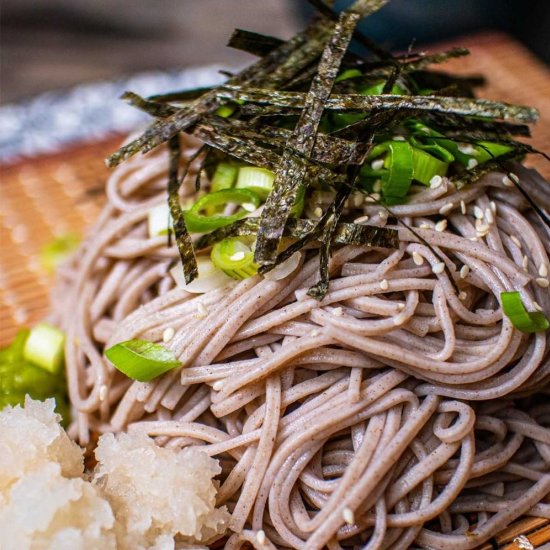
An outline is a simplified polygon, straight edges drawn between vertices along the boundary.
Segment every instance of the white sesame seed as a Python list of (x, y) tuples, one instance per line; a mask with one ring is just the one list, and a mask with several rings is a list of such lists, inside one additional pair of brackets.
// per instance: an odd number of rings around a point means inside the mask
[(401, 135), (397, 135), (393, 137), (393, 141), (406, 141), (405, 137)]
[(448, 223), (446, 219), (442, 219), (444, 220), (441, 220), (435, 224), (435, 230), (438, 232), (442, 232), (446, 230), (447, 228)]
[(528, 257), (525, 255), (524, 254), (522, 261), (522, 263), (523, 269), (527, 271), (528, 269)]
[(369, 203), (374, 203), (380, 200), (380, 194), (378, 193), (371, 193), (370, 195), (366, 197), (365, 201)]
[(208, 311), (204, 304), (202, 302), (198, 302), (196, 307), (197, 311), (197, 317), (199, 318), (203, 318), (207, 317), (208, 313)]
[(266, 535), (264, 531), (263, 530), (259, 530), (256, 534), (256, 540), (261, 546), (265, 545), (266, 541)]
[(387, 290), (389, 288), (389, 284), (387, 280), (385, 279), (381, 281), (379, 287), (383, 290)]
[(550, 283), (548, 279), (543, 277), (540, 277), (535, 280), (535, 281), (538, 286), (542, 288), (548, 288), (550, 285)]
[(174, 328), (170, 327), (168, 327), (163, 331), (162, 338), (165, 343), (170, 341), (174, 336), (175, 332)]
[(343, 314), (343, 308), (341, 307), (337, 307), (331, 310), (332, 315), (339, 317), (341, 317)]
[(106, 399), (107, 395), (107, 391), (108, 389), (106, 385), (104, 384), (100, 386), (99, 393), (99, 400), (103, 402)]
[(424, 262), (424, 260), (423, 256), (419, 253), (415, 251), (412, 256), (414, 262), (417, 266), (421, 266)]
[(407, 318), (408, 320), (408, 314), (407, 316), (404, 312), (399, 314), (393, 319), (393, 323), (395, 326), (399, 326), (406, 322)]
[(536, 310), (540, 312), (543, 312), (543, 309), (538, 302), (534, 301), (533, 300), (533, 305)]
[(477, 242), (478, 241), (478, 237), (477, 236), (475, 237), (470, 237), (469, 240), (473, 242)]
[(217, 380), (212, 386), (212, 387), (215, 391), (219, 391), (223, 388), (224, 382), (221, 380)]
[(521, 249), (522, 245), (520, 240), (514, 235), (511, 235), (510, 238), (513, 243), (516, 244), (517, 247)]
[(474, 217), (479, 220), (483, 219), (484, 215), (483, 211), (478, 205), (474, 206)]
[(479, 230), (477, 231), (477, 235), (479, 238), (483, 238), (487, 236), (489, 234), (489, 230), (487, 229), (482, 229), (484, 230)]
[(463, 265), (460, 271), (460, 276), (463, 280), (464, 279), (469, 275), (470, 271), (470, 269), (468, 265)]
[[(485, 234), (489, 232), (490, 226), (486, 224), (481, 223), (477, 224), (476, 222), (476, 228), (477, 232), (481, 234)], [(477, 220), (480, 221), (482, 220)]]
[(349, 525), (353, 525), (355, 520), (353, 511), (349, 508), (348, 507), (344, 508), (342, 512), (342, 516), (345, 522)]
[(422, 229), (431, 229), (431, 228), (430, 224), (429, 224), (425, 222), (424, 222), (422, 223), (421, 223), (419, 227)]
[(432, 266), (432, 269), (433, 273), (437, 274), (441, 274), (444, 270), (445, 268), (445, 264), (444, 262), (440, 262)]
[(323, 212), (321, 208), (320, 207), (316, 207), (313, 212), (315, 216), (320, 218), (323, 214)]
[(405, 309), (405, 304), (403, 303), (398, 303), (397, 307), (398, 307), (399, 310), (401, 310)]
[(315, 337), (319, 335), (319, 331), (317, 330), (312, 330), (310, 334), (311, 337)]
[(371, 168), (374, 170), (381, 170), (384, 166), (384, 160), (382, 159), (377, 159), (379, 160), (374, 160), (371, 164)]
[(353, 202), (355, 207), (361, 207), (364, 202), (365, 198), (363, 194), (361, 193), (355, 193), (353, 198)]
[(542, 263), (539, 268), (538, 272), (541, 278), (542, 277), (547, 277), (548, 275), (548, 268), (547, 264), (543, 263)]
[(231, 255), (229, 258), (231, 261), (239, 261), (244, 259), (245, 257), (245, 252), (243, 251), (238, 251)]
[(511, 178), (507, 175), (506, 175), (502, 177), (502, 182), (505, 187), (510, 187), (510, 188), (514, 187), (514, 183)]
[(439, 187), (442, 183), (443, 182), (443, 178), (439, 175), (434, 175), (430, 180), (430, 187), (431, 189), (435, 189)]
[(362, 216), (354, 220), (354, 223), (361, 224), (368, 222), (369, 218), (369, 216), (367, 215), (363, 216)]
[(252, 203), (243, 203), (242, 206), (243, 209), (249, 212), (254, 212), (252, 211), (256, 210), (256, 206)]
[(497, 206), (495, 202), (496, 201), (490, 201), (490, 207), (493, 213), (494, 214), (495, 214), (497, 210)]
[(491, 224), (494, 222), (493, 212), (490, 208), (486, 208), (485, 211), (485, 217), (488, 223)]
[(461, 213), (464, 215), (466, 215), (467, 211), (466, 204), (464, 200), (462, 200), (460, 201)]
[(519, 177), (514, 173), (510, 172), (508, 175), (511, 180), (515, 183), (519, 183)]
[(472, 145), (468, 144), (462, 144), (458, 146), (458, 150), (462, 153), (466, 155), (472, 155), (476, 154), (476, 150)]
[(468, 161), (467, 165), (467, 169), (471, 169), (475, 168), (478, 164), (478, 162), (476, 159), (472, 158), (471, 157)]
[(443, 206), (440, 208), (439, 213), (442, 215), (444, 215), (448, 213), (453, 210), (454, 206), (455, 205), (451, 202), (452, 203), (447, 203)]
[(462, 291), (460, 291), (458, 296), (459, 300), (463, 301), (467, 299), (468, 296), (466, 292)]

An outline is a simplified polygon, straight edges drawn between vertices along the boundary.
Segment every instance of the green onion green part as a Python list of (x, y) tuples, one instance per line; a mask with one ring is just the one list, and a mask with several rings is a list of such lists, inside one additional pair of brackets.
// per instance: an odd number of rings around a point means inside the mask
[(46, 323), (41, 323), (32, 328), (23, 348), (23, 358), (28, 361), (54, 374), (59, 373), (63, 364), (64, 358), (64, 351), (65, 337), (64, 333), (55, 327)]
[(211, 258), (214, 265), (235, 280), (247, 278), (257, 273), (258, 267), (254, 262), (254, 240), (244, 237), (239, 238), (238, 237), (227, 238), (215, 244), (211, 252)]
[(241, 189), (248, 189), (254, 192), (263, 200), (265, 200), (273, 188), (273, 183), (276, 175), (271, 171), (264, 168), (252, 167), (241, 167), (238, 172), (236, 188)]
[(138, 339), (132, 339), (115, 345), (105, 351), (105, 355), (116, 368), (131, 379), (143, 382), (149, 381), (175, 368), (181, 366), (181, 363), (172, 351), (156, 343)]
[(216, 167), (211, 182), (211, 191), (214, 192), (234, 187), (239, 171), (239, 167), (237, 164), (228, 162), (220, 162)]
[(527, 334), (545, 331), (550, 327), (550, 323), (544, 313), (538, 311), (528, 312), (523, 304), (520, 294), (517, 290), (512, 292), (501, 292), (500, 297), (504, 314), (509, 318), (515, 328)]
[[(248, 189), (225, 189), (207, 194), (198, 199), (196, 203), (188, 210), (184, 214), (185, 222), (188, 230), (193, 233), (205, 233), (233, 223), (255, 210), (260, 206), (260, 197), (255, 193)], [(203, 214), (203, 212), (219, 206), (225, 206), (232, 203), (243, 207), (234, 214), (228, 215), (221, 213), (215, 214)]]

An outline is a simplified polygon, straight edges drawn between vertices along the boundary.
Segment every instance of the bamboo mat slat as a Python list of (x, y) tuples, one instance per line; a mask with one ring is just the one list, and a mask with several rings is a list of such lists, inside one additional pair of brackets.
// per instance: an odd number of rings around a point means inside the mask
[[(0, 345), (4, 345), (12, 339), (18, 327), (31, 325), (45, 316), (48, 308), (48, 294), (52, 279), (43, 269), (39, 257), (41, 249), (56, 235), (71, 233), (82, 234), (98, 215), (104, 199), (102, 192), (109, 171), (102, 160), (120, 144), (121, 136), (115, 136), (96, 143), (81, 145), (53, 155), (26, 160), (7, 166), (0, 167)], [(451, 61), (441, 68), (463, 74), (484, 74), (488, 79), (488, 85), (479, 93), (484, 97), (535, 106), (540, 110), (541, 118), (535, 129), (532, 145), (550, 153), (550, 72), (521, 45), (500, 34), (484, 34), (465, 38), (443, 46), (462, 45), (471, 48), (472, 56)], [(523, 534), (535, 549), (550, 541), (550, 521), (539, 518), (523, 518), (506, 529), (491, 541), (481, 546), (478, 550), (522, 550), (522, 543), (517, 537)], [(550, 180), (550, 164), (539, 157), (531, 157), (528, 161)], [(429, 48), (434, 51), (442, 46)]]

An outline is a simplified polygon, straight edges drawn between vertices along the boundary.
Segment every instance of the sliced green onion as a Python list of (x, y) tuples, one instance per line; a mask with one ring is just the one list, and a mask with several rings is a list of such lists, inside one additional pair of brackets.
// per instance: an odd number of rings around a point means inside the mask
[(60, 264), (68, 258), (72, 252), (74, 252), (78, 246), (80, 240), (78, 236), (69, 232), (68, 234), (57, 236), (49, 243), (42, 248), (40, 256), (42, 266), (47, 272), (52, 273), (56, 268)]
[(341, 74), (336, 77), (335, 82), (336, 83), (347, 80), (363, 76), (363, 73), (359, 70), (354, 68), (352, 69), (347, 69), (341, 72)]
[(550, 323), (544, 313), (536, 311), (532, 312), (528, 312), (522, 302), (520, 294), (517, 290), (512, 292), (501, 292), (500, 297), (504, 314), (509, 318), (515, 328), (525, 333), (532, 333), (545, 331), (550, 327)]
[(437, 143), (428, 143), (426, 144), (422, 142), (414, 136), (410, 136), (409, 141), (413, 147), (425, 151), (443, 162), (448, 164), (452, 163), (455, 159), (453, 154), (447, 149)]
[(64, 352), (65, 336), (62, 331), (46, 323), (40, 323), (31, 329), (30, 333), (25, 342), (23, 353), (23, 358), (28, 361), (54, 374), (59, 373), (63, 364), (64, 358)]
[[(201, 233), (208, 232), (229, 225), (242, 218), (259, 207), (261, 201), (258, 195), (248, 189), (224, 189), (219, 191), (208, 193), (202, 197), (188, 210), (183, 213), (188, 230), (192, 233)], [(207, 215), (202, 214), (203, 211), (208, 210), (213, 207), (230, 204), (233, 203), (243, 206), (241, 210), (232, 215), (215, 214)]]
[(114, 366), (118, 370), (130, 378), (138, 381), (145, 382), (152, 380), (160, 375), (181, 365), (181, 363), (172, 351), (156, 343), (138, 339), (132, 339), (115, 345), (105, 351), (105, 355)]
[(412, 146), (407, 141), (389, 141), (376, 145), (372, 150), (367, 159), (369, 161), (386, 152), (384, 160), (384, 166), (385, 170), (370, 170), (367, 168), (363, 173), (368, 176), (375, 174), (380, 175), (382, 183), (381, 192), (388, 204), (399, 204), (408, 193), (412, 182), (414, 171), (414, 154)]
[[(385, 86), (385, 82), (381, 82), (374, 85), (369, 86), (360, 90), (361, 95), (382, 95)], [(398, 85), (394, 83), (389, 93), (393, 95), (403, 95), (406, 91)]]
[(169, 207), (167, 203), (157, 205), (151, 209), (148, 214), (148, 219), (147, 223), (148, 227), (148, 233), (150, 238), (156, 237), (162, 235), (167, 235), (169, 226), (172, 227), (172, 219), (170, 213)]
[(272, 171), (262, 168), (250, 166), (240, 167), (238, 174), (236, 188), (244, 189), (248, 189), (254, 192), (263, 200), (265, 200), (271, 191), (273, 186), (275, 175)]
[(216, 109), (215, 113), (216, 115), (221, 117), (226, 118), (230, 117), (235, 111), (237, 106), (229, 104), (224, 104), (226, 105), (222, 105)]
[(202, 256), (197, 256), (198, 277), (190, 283), (186, 283), (181, 262), (178, 262), (170, 271), (171, 276), (173, 277), (177, 285), (189, 292), (198, 294), (225, 287), (230, 282), (234, 280), (216, 267), (212, 262), (210, 257)]
[(302, 185), (298, 190), (294, 204), (290, 210), (290, 217), (300, 218), (302, 214), (305, 207), (306, 186)]
[(254, 256), (253, 243), (252, 239), (232, 237), (223, 240), (215, 244), (211, 252), (211, 259), (215, 266), (234, 279), (244, 279), (256, 274), (258, 266), (253, 261)]
[(432, 178), (437, 175), (441, 176), (445, 176), (449, 165), (426, 152), (420, 149), (413, 148), (413, 179), (425, 185), (429, 185)]
[(507, 145), (498, 143), (484, 141), (480, 141), (474, 146), (476, 150), (475, 157), (479, 164), (483, 163), (494, 158), (501, 156), (513, 150), (512, 147)]
[(214, 192), (224, 189), (232, 188), (234, 185), (239, 171), (239, 167), (236, 163), (220, 162), (215, 169), (211, 182), (211, 191)]

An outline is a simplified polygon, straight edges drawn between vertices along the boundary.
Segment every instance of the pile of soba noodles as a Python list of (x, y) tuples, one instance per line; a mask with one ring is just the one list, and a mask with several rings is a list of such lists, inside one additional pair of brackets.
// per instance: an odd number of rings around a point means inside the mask
[[(154, 438), (159, 445), (176, 449), (197, 445), (222, 464), (218, 502), (232, 512), (225, 548), (328, 548), (403, 549), (411, 547), (460, 550), (477, 547), (522, 515), (550, 518), (550, 331), (525, 334), (514, 328), (499, 306), (500, 292), (518, 290), (527, 310), (550, 312), (548, 277), (550, 234), (505, 174), (493, 172), (459, 191), (444, 177), (439, 185), (416, 190), (407, 203), (391, 208), (414, 232), (398, 224), (400, 248), (393, 250), (363, 246), (335, 246), (330, 262), (330, 287), (322, 302), (309, 297), (306, 290), (318, 279), (318, 253), (315, 247), (301, 251), (298, 267), (278, 281), (257, 275), (199, 295), (177, 285), (168, 270), (179, 260), (176, 244), (168, 245), (166, 236), (148, 237), (147, 217), (153, 207), (166, 201), (167, 152), (161, 148), (117, 167), (107, 183), (107, 204), (77, 254), (60, 271), (51, 319), (67, 332), (66, 361), (70, 398), (76, 414), (69, 433), (84, 445), (93, 433), (140, 430)], [(105, 360), (104, 349), (134, 337), (160, 343), (174, 352), (184, 365), (148, 383), (130, 380)], [(550, 208), (548, 185), (536, 172), (517, 165), (514, 170), (523, 187), (541, 208)], [(378, 206), (352, 196), (346, 208), (370, 225), (392, 226)], [(182, 201), (193, 193), (197, 161), (193, 161), (181, 190)], [(181, 162), (185, 165), (199, 145), (187, 139)]]

